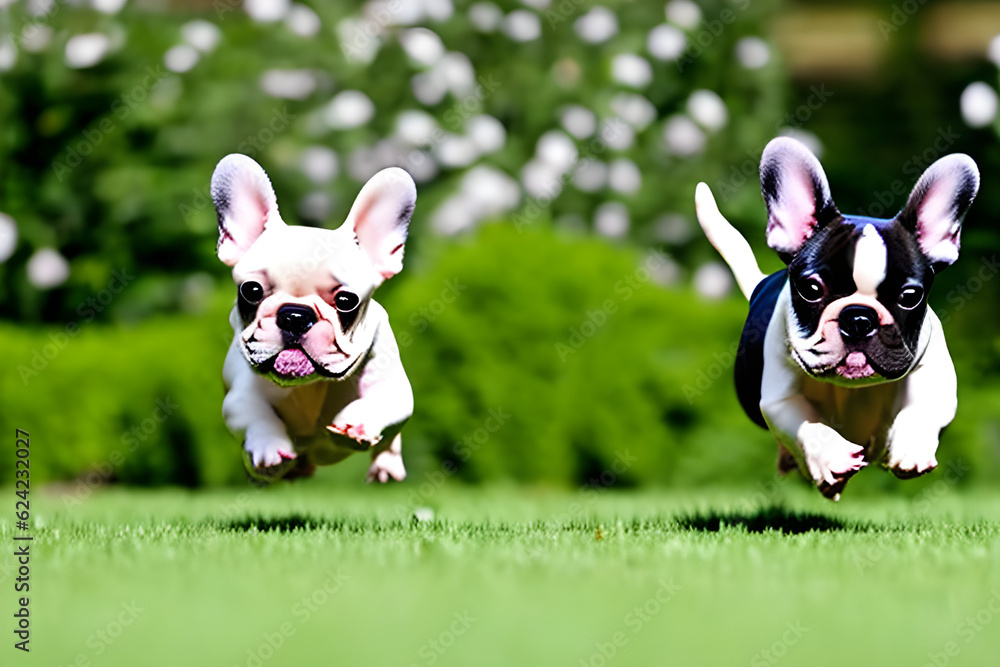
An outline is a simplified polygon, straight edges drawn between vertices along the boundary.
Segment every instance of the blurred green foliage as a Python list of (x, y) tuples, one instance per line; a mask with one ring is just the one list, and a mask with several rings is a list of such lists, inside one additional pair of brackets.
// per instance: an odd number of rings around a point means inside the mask
[[(566, 484), (592, 482), (607, 472), (604, 483), (630, 484), (656, 482), (697, 483), (709, 481), (721, 472), (711, 470), (722, 452), (731, 461), (733, 479), (770, 460), (770, 448), (749, 445), (743, 416), (733, 409), (731, 378), (733, 332), (741, 316), (739, 303), (708, 304), (689, 291), (662, 290), (654, 279), (672, 267), (668, 257), (610, 248), (598, 239), (567, 239), (541, 230), (518, 234), (507, 225), (486, 226), (474, 241), (440, 256), (426, 275), (404, 282), (387, 303), (391, 313), (417, 313), (395, 327), (397, 335), (412, 333), (412, 346), (403, 348), (403, 360), (415, 382), (417, 414), (408, 428), (409, 439), (441, 461), (451, 461), (463, 478), (475, 481), (498, 478)], [(462, 285), (461, 295), (429, 318), (448, 283)]]
[[(18, 363), (11, 364), (0, 377), (0, 395), (4, 406), (0, 419), (3, 428), (27, 430), (32, 438), (31, 471), (33, 481), (65, 480), (80, 476), (97, 484), (115, 481), (146, 485), (178, 484), (189, 486), (216, 484), (242, 479), (238, 452), (221, 419), (222, 384), (219, 367), (231, 336), (226, 320), (188, 317), (154, 318), (133, 327), (83, 326), (73, 335), (64, 328), (27, 331), (3, 322), (2, 336)], [(0, 480), (9, 481), (13, 478), (12, 460), (0, 462)]]
[[(0, 312), (17, 320), (59, 322), (74, 318), (79, 303), (104, 286), (114, 268), (136, 271), (138, 280), (101, 316), (131, 320), (185, 306), (192, 276), (226, 274), (213, 255), (216, 231), (207, 185), (215, 163), (228, 152), (245, 152), (260, 161), (272, 178), (285, 216), (312, 224), (337, 224), (345, 215), (361, 183), (380, 166), (407, 165), (417, 150), (432, 170), (421, 183), (410, 256), (431, 242), (430, 218), (439, 205), (460, 189), (466, 168), (445, 166), (441, 141), (414, 147), (396, 137), (397, 122), (404, 110), (426, 110), (448, 136), (462, 136), (469, 116), (487, 114), (501, 121), (507, 138), (501, 149), (476, 161), (519, 179), (542, 134), (560, 128), (561, 112), (571, 103), (591, 110), (598, 122), (616, 118), (612, 103), (618, 93), (641, 93), (654, 112), (629, 146), (597, 155), (603, 161), (628, 158), (644, 176), (640, 190), (627, 196), (606, 186), (588, 193), (568, 185), (545, 209), (588, 226), (595, 208), (608, 199), (628, 204), (635, 239), (654, 242), (653, 221), (667, 211), (688, 211), (700, 164), (729, 164), (772, 137), (783, 109), (784, 79), (775, 62), (754, 71), (735, 67), (734, 44), (743, 36), (760, 34), (762, 21), (773, 12), (777, 2), (757, 2), (736, 14), (716, 37), (699, 24), (689, 34), (710, 39), (711, 48), (698, 47), (690, 62), (658, 61), (646, 52), (649, 29), (665, 22), (662, 3), (603, 2), (617, 14), (618, 33), (602, 44), (587, 44), (578, 35), (574, 24), (598, 3), (580, 2), (537, 12), (514, 0), (495, 3), (503, 12), (526, 11), (537, 15), (542, 36), (526, 42), (516, 42), (499, 29), (487, 33), (472, 28), (468, 2), (457, 2), (449, 18), (419, 22), (436, 30), (448, 54), (465, 54), (477, 81), (492, 82), (483, 93), (451, 94), (426, 105), (415, 98), (413, 77), (430, 69), (406, 55), (398, 39), (409, 26), (394, 26), (363, 2), (315, 3), (321, 26), (315, 37), (303, 38), (281, 23), (255, 23), (234, 2), (187, 2), (183, 11), (154, 11), (130, 4), (114, 16), (57, 1), (50, 13), (34, 18), (20, 2), (0, 12), (0, 28), (18, 48), (13, 68), (0, 74), (0, 210), (16, 220), (20, 237), (15, 255), (0, 265)], [(686, 157), (671, 155), (663, 148), (663, 125), (671, 116), (684, 114), (692, 90), (712, 89), (725, 101), (731, 123), (710, 135), (702, 153)], [(219, 43), (182, 74), (168, 70), (164, 58), (173, 47), (191, 48), (184, 35), (192, 20), (207, 21), (219, 29)], [(69, 279), (53, 289), (37, 290), (25, 277), (26, 261), (40, 248), (56, 248), (70, 263)], [(335, 93), (361, 90), (375, 106), (370, 122), (344, 131), (329, 127), (329, 105)], [(110, 52), (92, 67), (68, 68), (65, 53), (70, 38), (86, 33), (106, 35)], [(653, 79), (638, 91), (613, 78), (613, 57), (623, 53), (639, 53), (651, 64)], [(339, 158), (339, 171), (330, 183), (312, 183), (302, 168), (303, 153), (313, 145), (333, 149)], [(277, 70), (294, 70), (312, 82), (297, 99), (279, 99), (265, 92), (264, 76)], [(703, 3), (704, 21), (711, 21), (734, 3), (712, 0)], [(370, 63), (357, 54), (356, 44), (375, 49)], [(39, 30), (49, 36), (42, 47), (28, 45)], [(578, 150), (586, 152), (593, 141), (579, 140)]]

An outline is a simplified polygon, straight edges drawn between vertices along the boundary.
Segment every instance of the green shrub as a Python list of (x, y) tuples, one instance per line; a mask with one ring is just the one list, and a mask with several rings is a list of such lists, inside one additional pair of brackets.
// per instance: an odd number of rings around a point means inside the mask
[[(244, 478), (234, 441), (221, 420), (222, 385), (220, 372), (230, 330), (224, 317), (215, 319), (190, 317), (156, 318), (131, 328), (91, 324), (70, 337), (65, 330), (32, 330), (0, 324), (0, 335), (9, 347), (9, 366), (0, 378), (0, 422), (5, 432), (20, 428), (31, 433), (32, 481), (65, 480), (84, 474), (93, 482), (116, 481), (147, 485), (171, 483), (192, 486), (230, 482)], [(0, 460), (0, 482), (12, 479), (10, 456)]]
[[(664, 289), (651, 280), (645, 266), (660, 264), (663, 272), (669, 259), (611, 247), (598, 240), (562, 237), (542, 228), (519, 234), (508, 225), (494, 225), (436, 257), (432, 268), (418, 279), (403, 280), (386, 301), (415, 391), (417, 411), (406, 431), (410, 449), (428, 453), (467, 480), (505, 479), (564, 484), (588, 482), (605, 472), (618, 470), (617, 483), (697, 483), (737, 478), (751, 468), (770, 464), (774, 454), (767, 437), (748, 428), (732, 390), (730, 351), (741, 326), (745, 306), (736, 301), (708, 304), (688, 290)], [(490, 416), (501, 412), (509, 417), (492, 434)], [(452, 285), (461, 285), (461, 293), (449, 304), (444, 299)], [(622, 472), (626, 452), (632, 459)]]

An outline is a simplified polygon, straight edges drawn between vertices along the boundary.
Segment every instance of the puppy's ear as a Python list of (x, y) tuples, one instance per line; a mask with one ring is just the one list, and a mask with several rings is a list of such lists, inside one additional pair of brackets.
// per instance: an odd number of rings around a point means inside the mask
[(803, 145), (797, 141), (786, 137), (779, 137), (768, 143), (762, 155), (760, 173), (762, 192), (769, 214), (766, 236), (768, 245), (777, 252), (786, 262), (799, 251), (804, 243), (814, 232), (839, 215), (831, 197), (827, 178), (817, 158)]
[(376, 173), (364, 186), (355, 201), (343, 226), (353, 231), (361, 248), (367, 253), (375, 269), (385, 281), (402, 270), (404, 246), (407, 236), (408, 226), (416, 201), (416, 187), (408, 173), (400, 168), (389, 168)]
[(279, 215), (275, 195), (267, 174), (252, 158), (241, 154), (230, 154), (221, 160), (214, 171), (211, 183), (211, 195), (216, 209), (220, 236), (217, 249), (218, 257), (229, 266), (234, 266), (268, 226), (284, 224)]
[(959, 255), (961, 223), (978, 191), (980, 178), (977, 166), (969, 156), (962, 154), (952, 154), (938, 160), (927, 169), (915, 185), (903, 210), (897, 218), (902, 225), (916, 235), (923, 253), (937, 269), (952, 264)]

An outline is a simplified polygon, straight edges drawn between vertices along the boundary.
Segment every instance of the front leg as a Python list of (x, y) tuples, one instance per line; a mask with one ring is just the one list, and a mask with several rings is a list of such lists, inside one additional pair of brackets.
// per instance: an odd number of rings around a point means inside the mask
[(380, 325), (371, 351), (358, 380), (358, 397), (345, 406), (334, 418), (328, 429), (338, 440), (346, 440), (346, 446), (360, 450), (372, 450), (373, 463), (368, 475), (369, 481), (376, 479), (383, 482), (390, 478), (401, 480), (406, 476), (402, 460), (399, 431), (412, 414), (413, 408), (412, 390), (400, 360), (398, 347), (387, 322), (383, 321)]
[(392, 439), (388, 447), (379, 447), (373, 452), (371, 465), (366, 476), (366, 482), (377, 481), (384, 484), (391, 478), (397, 481), (402, 481), (407, 476), (401, 453), (401, 434), (397, 434)]
[[(824, 496), (837, 500), (848, 480), (866, 465), (863, 448), (847, 440), (833, 428), (823, 422), (816, 409), (802, 394), (803, 371), (787, 356), (784, 317), (772, 317), (765, 336), (760, 408), (769, 428), (786, 452), (792, 455), (802, 473), (812, 480)], [(787, 286), (776, 306), (776, 313), (787, 312)]]
[(929, 336), (927, 348), (919, 363), (906, 377), (901, 409), (894, 419), (887, 438), (886, 465), (900, 479), (916, 477), (932, 470), (937, 466), (936, 454), (941, 430), (953, 420), (957, 410), (957, 377), (944, 337), (940, 322), (935, 314), (928, 309), (925, 323)]
[(831, 427), (821, 422), (813, 407), (802, 397), (796, 396), (781, 400), (773, 400), (761, 406), (762, 412), (771, 430), (785, 449), (794, 456), (800, 470), (810, 478), (825, 497), (837, 500), (850, 478), (868, 464), (864, 459), (864, 448), (847, 440)]
[(235, 433), (243, 436), (244, 459), (248, 471), (252, 476), (265, 480), (279, 478), (293, 466), (296, 455), (285, 425), (274, 409), (272, 399), (276, 400), (284, 389), (275, 386), (255, 374), (234, 342), (226, 357), (223, 374), (228, 391), (223, 402), (223, 417), (229, 429)]

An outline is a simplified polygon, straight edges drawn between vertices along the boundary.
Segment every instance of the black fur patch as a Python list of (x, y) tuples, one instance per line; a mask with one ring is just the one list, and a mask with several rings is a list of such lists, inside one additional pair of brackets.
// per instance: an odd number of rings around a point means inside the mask
[(787, 280), (787, 270), (782, 270), (767, 277), (758, 284), (751, 297), (749, 313), (741, 337), (734, 368), (735, 382), (739, 402), (750, 419), (763, 428), (768, 428), (759, 407), (761, 396), (764, 359), (764, 340), (769, 323), (773, 317), (777, 300)]
[[(858, 290), (853, 278), (855, 248), (865, 226), (871, 224), (881, 236), (887, 251), (886, 277), (878, 288), (877, 298), (892, 315), (896, 323), (896, 327), (880, 327), (878, 333), (865, 341), (847, 347), (864, 352), (873, 368), (883, 377), (894, 379), (901, 377), (911, 366), (926, 312), (926, 296), (916, 308), (909, 310), (899, 307), (899, 296), (906, 286), (920, 286), (926, 295), (933, 281), (934, 273), (929, 261), (922, 253), (915, 236), (896, 221), (855, 216), (839, 216), (837, 220), (814, 233), (789, 265), (788, 273), (791, 284), (791, 301), (803, 338), (816, 333), (821, 314), (830, 303), (853, 294)], [(799, 280), (817, 274), (825, 285), (828, 293), (819, 302), (810, 303), (801, 296), (795, 286)]]

